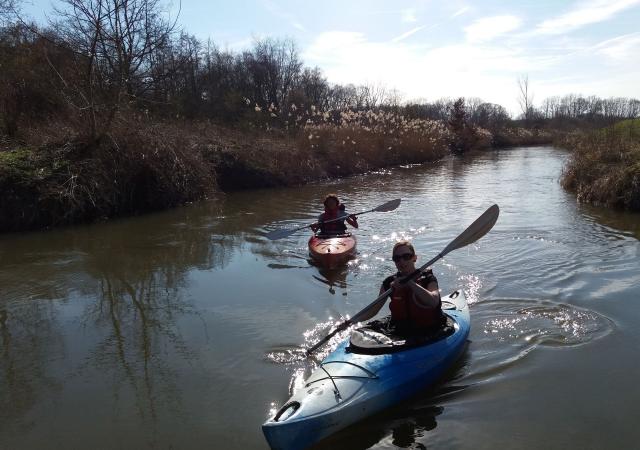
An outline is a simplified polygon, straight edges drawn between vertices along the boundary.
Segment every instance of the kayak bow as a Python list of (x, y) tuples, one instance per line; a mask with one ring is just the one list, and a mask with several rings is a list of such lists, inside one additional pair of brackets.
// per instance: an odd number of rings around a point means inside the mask
[(349, 259), (355, 255), (356, 251), (356, 237), (350, 234), (327, 237), (313, 235), (308, 242), (309, 252), (314, 261), (323, 267), (332, 269), (345, 264)]

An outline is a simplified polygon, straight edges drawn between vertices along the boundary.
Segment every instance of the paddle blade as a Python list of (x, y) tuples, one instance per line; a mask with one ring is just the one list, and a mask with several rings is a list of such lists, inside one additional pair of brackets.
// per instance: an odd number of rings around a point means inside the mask
[(268, 239), (273, 240), (275, 240), (287, 237), (300, 230), (307, 227), (297, 227), (299, 228), (289, 229), (279, 229), (273, 230), (269, 232), (265, 235)]
[(387, 202), (373, 209), (373, 211), (380, 212), (387, 212), (395, 210), (400, 204), (402, 199), (398, 198)]
[(443, 256), (454, 250), (464, 247), (476, 241), (485, 235), (495, 224), (499, 215), (499, 208), (497, 204), (495, 204), (490, 207), (477, 219), (461, 234), (445, 248), (441, 254)]

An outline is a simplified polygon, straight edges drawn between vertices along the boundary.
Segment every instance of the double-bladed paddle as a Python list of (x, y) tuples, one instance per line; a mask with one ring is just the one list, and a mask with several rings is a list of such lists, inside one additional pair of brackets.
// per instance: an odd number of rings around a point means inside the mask
[[(372, 209), (354, 214), (349, 214), (349, 215), (325, 221), (322, 223), (329, 223), (345, 219), (349, 216), (357, 216), (372, 212), (387, 212), (395, 210), (401, 204), (401, 199), (394, 199)], [(266, 237), (271, 240), (275, 240), (290, 236), (297, 231), (304, 229), (316, 224), (318, 222), (291, 229), (278, 229), (271, 231), (266, 234)]]
[[(456, 238), (441, 252), (435, 257), (420, 267), (410, 274), (400, 279), (400, 283), (405, 283), (411, 280), (432, 264), (452, 251), (466, 246), (478, 240), (491, 230), (498, 218), (499, 214), (499, 206), (495, 204), (490, 207), (464, 231)], [(349, 326), (355, 323), (370, 319), (378, 312), (393, 289), (390, 288), (380, 295), (371, 303), (352, 317), (339, 325), (331, 332), (321, 340), (306, 351), (307, 356), (329, 340), (337, 333), (345, 329)]]

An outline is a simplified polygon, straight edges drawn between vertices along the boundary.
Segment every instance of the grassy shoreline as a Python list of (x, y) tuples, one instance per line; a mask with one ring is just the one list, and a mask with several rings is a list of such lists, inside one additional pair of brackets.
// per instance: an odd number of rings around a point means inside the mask
[[(449, 154), (452, 134), (442, 121), (406, 120), (389, 114), (349, 113), (337, 124), (313, 123), (294, 131), (248, 127), (230, 128), (203, 121), (197, 122), (158, 121), (134, 115), (116, 125), (110, 134), (98, 142), (88, 143), (78, 134), (58, 123), (31, 128), (17, 139), (0, 138), (0, 232), (25, 231), (89, 222), (165, 209), (241, 189), (299, 185), (318, 180), (343, 177), (401, 164), (434, 162)], [(501, 146), (540, 143), (540, 137), (522, 129), (516, 129), (497, 137), (483, 130), (475, 134), (472, 149), (478, 150)]]
[(640, 119), (622, 121), (610, 127), (595, 131), (571, 134), (566, 136), (560, 145), (573, 151), (563, 171), (561, 183), (564, 188), (576, 195), (577, 201), (640, 212)]

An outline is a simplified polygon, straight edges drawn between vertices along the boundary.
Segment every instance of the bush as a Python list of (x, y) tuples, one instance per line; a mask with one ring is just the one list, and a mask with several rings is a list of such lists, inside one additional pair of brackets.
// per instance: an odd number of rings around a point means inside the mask
[(600, 204), (634, 210), (640, 210), (640, 138), (635, 133), (629, 133), (628, 125), (624, 126), (617, 126), (586, 134), (575, 134), (568, 137), (563, 144), (573, 151), (564, 168), (561, 181), (564, 188), (576, 193), (578, 201)]

